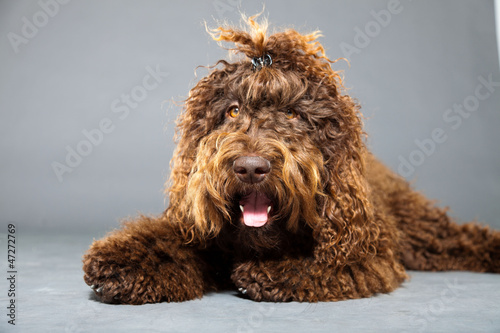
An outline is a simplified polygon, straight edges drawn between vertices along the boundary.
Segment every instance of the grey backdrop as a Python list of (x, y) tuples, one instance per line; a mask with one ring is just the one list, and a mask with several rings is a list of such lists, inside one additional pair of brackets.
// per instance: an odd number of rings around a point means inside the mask
[[(195, 66), (212, 64), (227, 54), (211, 41), (204, 29), (203, 20), (216, 27), (215, 20), (239, 21), (239, 9), (249, 14), (258, 13), (263, 7), (261, 2), (226, 0), (204, 1), (1, 1), (0, 6), (0, 185), (0, 220), (4, 223), (15, 222), (20, 232), (85, 232), (100, 233), (118, 226), (118, 219), (139, 213), (158, 214), (167, 206), (161, 191), (170, 171), (168, 165), (173, 149), (174, 121), (180, 108), (171, 102), (182, 100), (197, 80), (194, 73)], [(463, 221), (475, 219), (500, 228), (500, 154), (499, 150), (500, 104), (498, 59), (495, 35), (493, 1), (402, 1), (396, 7), (393, 1), (284, 1), (265, 1), (265, 12), (273, 26), (293, 26), (306, 33), (319, 28), (325, 34), (321, 40), (331, 58), (348, 57), (351, 67), (341, 60), (333, 67), (344, 71), (346, 85), (362, 105), (371, 148), (381, 159), (413, 181), (416, 188), (452, 209), (452, 214)], [(198, 77), (207, 72), (199, 69)]]

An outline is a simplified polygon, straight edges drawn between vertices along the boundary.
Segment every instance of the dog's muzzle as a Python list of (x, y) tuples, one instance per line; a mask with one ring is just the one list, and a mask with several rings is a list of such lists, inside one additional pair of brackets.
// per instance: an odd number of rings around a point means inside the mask
[[(242, 221), (246, 226), (253, 227), (260, 227), (266, 224), (268, 220), (268, 215), (271, 209), (271, 200), (263, 193), (254, 190), (251, 192), (246, 194), (239, 203), (239, 206), (242, 212)], [(241, 156), (234, 161), (233, 166), (233, 171), (238, 179), (245, 183), (252, 184), (257, 184), (263, 181), (271, 171), (271, 164), (267, 159), (257, 156)]]

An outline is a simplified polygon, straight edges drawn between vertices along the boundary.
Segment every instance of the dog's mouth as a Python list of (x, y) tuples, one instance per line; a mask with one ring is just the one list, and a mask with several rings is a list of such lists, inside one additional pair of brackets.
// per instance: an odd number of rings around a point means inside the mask
[(243, 224), (249, 227), (261, 227), (267, 224), (269, 220), (270, 213), (272, 209), (272, 201), (264, 193), (254, 190), (242, 197), (239, 201), (239, 207), (242, 213), (241, 220)]

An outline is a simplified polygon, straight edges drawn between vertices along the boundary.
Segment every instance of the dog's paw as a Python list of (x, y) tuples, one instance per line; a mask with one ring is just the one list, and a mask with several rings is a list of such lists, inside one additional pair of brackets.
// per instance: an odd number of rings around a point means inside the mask
[[(101, 302), (105, 303), (114, 304), (143, 304), (147, 302), (144, 297), (135, 291), (125, 287), (117, 279), (109, 278), (111, 279), (101, 280), (101, 282), (94, 282), (94, 284), (90, 284), (90, 288)], [(84, 278), (86, 282), (92, 279), (87, 276), (86, 274)], [(88, 285), (91, 282), (87, 282)]]
[(187, 252), (182, 253), (178, 251), (179, 258), (175, 261), (164, 253), (161, 257), (156, 254), (138, 256), (122, 255), (118, 250), (108, 247), (106, 253), (97, 247), (92, 247), (83, 258), (84, 281), (102, 302), (109, 303), (136, 304), (154, 303), (166, 301), (171, 302), (184, 301), (202, 297), (204, 290), (203, 275), (195, 256), (189, 258)]
[[(90, 287), (91, 289), (100, 300), (105, 303), (121, 303), (120, 300), (120, 292), (113, 288), (105, 284), (101, 285), (92, 284)], [(115, 290), (113, 293), (113, 289)]]
[(159, 296), (154, 293), (154, 289), (151, 288), (154, 284), (151, 278), (138, 273), (138, 270), (127, 267), (121, 267), (113, 263), (109, 263), (95, 258), (87, 257), (84, 264), (84, 279), (86, 283), (100, 300), (105, 303), (141, 304), (160, 301)]
[(285, 302), (293, 300), (293, 295), (287, 288), (286, 284), (277, 276), (273, 277), (275, 272), (264, 267), (261, 263), (249, 262), (238, 265), (235, 269), (231, 277), (236, 286), (241, 294), (255, 301)]

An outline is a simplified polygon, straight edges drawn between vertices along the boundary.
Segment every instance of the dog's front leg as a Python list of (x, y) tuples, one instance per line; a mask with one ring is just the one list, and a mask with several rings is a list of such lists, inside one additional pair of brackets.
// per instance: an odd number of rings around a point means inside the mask
[(389, 258), (374, 257), (351, 265), (335, 266), (330, 263), (318, 261), (312, 258), (286, 258), (278, 260), (249, 261), (236, 265), (231, 278), (241, 293), (256, 301), (266, 301), (279, 302), (296, 301), (303, 302), (336, 301), (357, 298), (368, 297), (374, 294), (392, 291), (407, 277), (401, 265)]
[(167, 301), (182, 301), (202, 297), (205, 286), (203, 275), (205, 267), (197, 252), (194, 248), (186, 246), (176, 234), (173, 226), (162, 220), (142, 217), (138, 220), (126, 224), (124, 228), (114, 232), (103, 239), (94, 242), (83, 258), (84, 280), (101, 300), (108, 303), (140, 304)]

